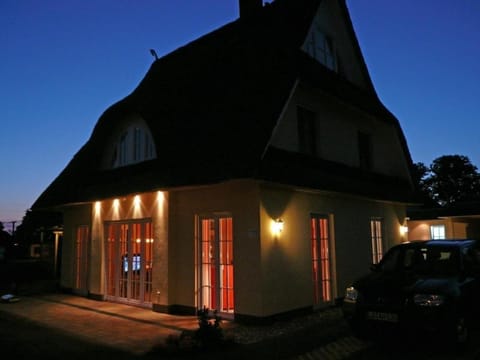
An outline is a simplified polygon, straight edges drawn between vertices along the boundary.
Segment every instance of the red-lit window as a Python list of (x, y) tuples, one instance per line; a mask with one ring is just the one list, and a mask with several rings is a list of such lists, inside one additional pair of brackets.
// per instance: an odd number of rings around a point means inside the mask
[(82, 291), (87, 291), (87, 285), (88, 257), (89, 229), (89, 226), (78, 226), (76, 231), (75, 246), (75, 262), (74, 266), (75, 276), (75, 289)]
[(234, 310), (233, 263), (233, 239), (232, 218), (219, 218), (219, 241), (220, 257), (219, 262), (221, 278), (220, 287), (221, 299), (221, 311), (226, 312), (230, 312)]
[(311, 217), (311, 241), (312, 263), (312, 277), (313, 281), (314, 303), (317, 305), (323, 302), (330, 302), (332, 299), (332, 285), (331, 268), (330, 247), (329, 224), (328, 216), (315, 216), (317, 215)]
[(379, 263), (383, 255), (383, 220), (380, 218), (372, 218), (370, 221), (371, 238), (372, 254), (372, 260), (374, 264)]
[(234, 311), (234, 276), (233, 253), (233, 219), (230, 217), (213, 217), (211, 218), (202, 218), (199, 222), (199, 256), (200, 262), (199, 271), (200, 293), (200, 308), (206, 307), (212, 310), (216, 310), (230, 313)]

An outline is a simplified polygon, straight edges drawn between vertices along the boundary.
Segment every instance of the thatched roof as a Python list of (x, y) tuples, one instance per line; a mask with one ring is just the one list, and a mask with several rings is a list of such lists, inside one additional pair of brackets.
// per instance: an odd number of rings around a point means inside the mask
[[(377, 184), (360, 172), (340, 165), (318, 168), (320, 160), (302, 158), (301, 154), (284, 154), (279, 150), (267, 146), (274, 128), (296, 82), (300, 81), (352, 104), (377, 117), (393, 123), (398, 130), (407, 159), (411, 162), (407, 147), (397, 120), (379, 101), (364, 65), (367, 90), (359, 88), (317, 62), (300, 50), (321, 0), (277, 0), (265, 6), (254, 16), (238, 19), (190, 43), (155, 61), (137, 88), (128, 96), (105, 111), (99, 119), (91, 137), (62, 172), (36, 201), (32, 208), (44, 208), (64, 204), (84, 202), (138, 192), (219, 182), (237, 178), (254, 178), (324, 189), (366, 193), (378, 198), (393, 197), (397, 200), (405, 200), (411, 191), (408, 179), (376, 178)], [(157, 159), (129, 166), (105, 170), (100, 164), (106, 139), (118, 122), (130, 114), (137, 114), (144, 119), (152, 134), (156, 147)], [(363, 59), (344, 3), (340, 1), (344, 18), (361, 63)], [(283, 174), (281, 168), (292, 165), (305, 164), (294, 177)], [(398, 192), (380, 191), (393, 183), (397, 185)], [(312, 180), (312, 172), (322, 176), (322, 180)], [(332, 171), (326, 178), (325, 169)]]

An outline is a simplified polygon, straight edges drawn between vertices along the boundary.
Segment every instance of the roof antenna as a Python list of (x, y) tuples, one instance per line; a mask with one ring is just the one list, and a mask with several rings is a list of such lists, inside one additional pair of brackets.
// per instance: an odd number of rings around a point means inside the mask
[(158, 56), (155, 50), (154, 49), (150, 49), (150, 52), (153, 57), (154, 55), (155, 60), (158, 60)]

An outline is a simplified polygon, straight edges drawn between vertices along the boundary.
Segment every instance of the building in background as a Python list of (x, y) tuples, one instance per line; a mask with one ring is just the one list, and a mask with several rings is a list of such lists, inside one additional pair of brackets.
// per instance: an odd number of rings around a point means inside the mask
[(467, 203), (463, 202), (446, 208), (413, 208), (408, 210), (408, 238), (410, 241), (417, 240), (445, 239), (475, 239), (480, 240), (480, 203), (476, 202)]

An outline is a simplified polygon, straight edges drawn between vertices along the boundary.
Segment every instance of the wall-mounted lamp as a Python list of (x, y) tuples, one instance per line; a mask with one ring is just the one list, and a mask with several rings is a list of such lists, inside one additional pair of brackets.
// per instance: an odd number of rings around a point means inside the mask
[(272, 230), (275, 235), (279, 235), (283, 230), (284, 226), (284, 223), (282, 219), (276, 219), (275, 221), (274, 219), (272, 226)]
[(401, 225), (400, 228), (400, 234), (403, 236), (407, 234), (408, 232), (408, 226), (404, 225)]

